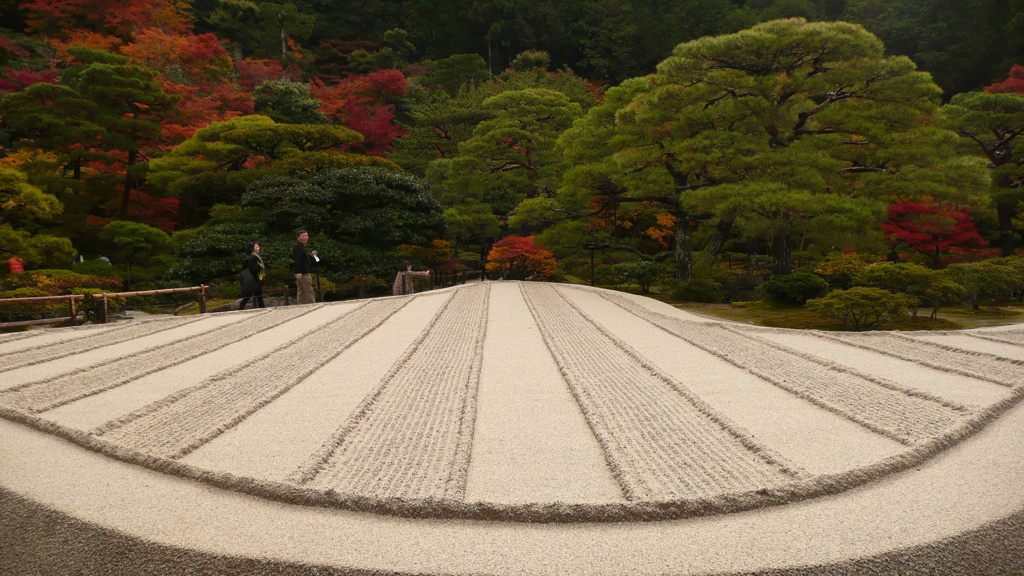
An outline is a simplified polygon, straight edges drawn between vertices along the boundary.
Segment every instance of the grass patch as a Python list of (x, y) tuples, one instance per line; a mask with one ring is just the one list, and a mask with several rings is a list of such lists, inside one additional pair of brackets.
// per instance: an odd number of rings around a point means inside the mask
[[(800, 329), (833, 330), (846, 330), (842, 323), (806, 310), (800, 305), (761, 300), (723, 304), (710, 304), (670, 300), (666, 295), (650, 295), (681, 310), (708, 317), (769, 327)], [(922, 310), (918, 316), (885, 323), (878, 330), (922, 331), (927, 330), (950, 330), (1010, 324), (1024, 319), (1024, 307), (1004, 306), (989, 306), (977, 311), (971, 310), (969, 306), (942, 308), (937, 318), (932, 320), (928, 317), (930, 310)]]

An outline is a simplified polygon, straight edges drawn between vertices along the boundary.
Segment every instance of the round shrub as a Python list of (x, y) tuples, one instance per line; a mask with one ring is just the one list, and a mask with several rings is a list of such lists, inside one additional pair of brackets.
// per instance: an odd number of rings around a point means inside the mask
[(821, 277), (812, 273), (794, 273), (788, 275), (776, 276), (764, 283), (763, 288), (767, 297), (773, 300), (798, 304), (802, 304), (809, 300), (826, 294), (829, 288), (828, 283)]
[(869, 287), (855, 287), (847, 290), (836, 290), (821, 298), (809, 300), (806, 305), (807, 309), (840, 321), (847, 327), (857, 331), (866, 330), (879, 326), (891, 320), (897, 319), (907, 314), (908, 298), (901, 294), (894, 294), (884, 289)]
[(672, 295), (673, 299), (705, 303), (718, 303), (723, 301), (725, 296), (722, 284), (712, 279), (704, 278), (695, 278), (688, 281), (682, 281), (675, 285), (672, 290)]

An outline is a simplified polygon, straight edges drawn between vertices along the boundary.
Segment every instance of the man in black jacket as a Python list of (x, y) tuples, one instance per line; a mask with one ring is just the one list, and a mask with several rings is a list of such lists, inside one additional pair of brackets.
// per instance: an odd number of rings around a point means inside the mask
[(307, 231), (300, 228), (297, 232), (297, 237), (298, 243), (294, 246), (293, 251), (294, 271), (296, 279), (297, 289), (297, 298), (298, 304), (311, 304), (315, 302), (315, 299), (312, 286), (311, 274), (313, 270), (314, 259), (317, 255), (317, 250), (307, 251), (306, 246), (309, 240), (309, 235)]

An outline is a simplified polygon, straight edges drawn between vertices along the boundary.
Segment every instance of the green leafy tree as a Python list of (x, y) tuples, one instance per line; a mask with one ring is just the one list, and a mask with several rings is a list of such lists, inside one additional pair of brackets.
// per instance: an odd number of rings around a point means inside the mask
[(446, 234), (442, 210), (423, 181), (415, 177), (379, 167), (351, 167), (312, 171), (297, 175), (266, 175), (250, 183), (242, 199), (242, 206), (219, 206), (213, 212), (213, 218), (202, 228), (177, 236), (179, 262), (169, 275), (197, 281), (207, 280), (235, 272), (246, 241), (259, 241), (264, 249), (264, 259), (272, 268), (286, 269), (291, 260), (291, 248), (295, 242), (293, 231), (298, 227), (307, 228), (322, 260), (319, 271), (335, 279), (347, 280), (360, 273), (382, 277), (390, 274), (399, 261), (395, 251), (402, 245), (427, 245)]
[(23, 260), (27, 269), (38, 268), (57, 268), (69, 266), (77, 253), (69, 238), (43, 234), (31, 234), (24, 230), (17, 230), (7, 224), (0, 224), (0, 259), (5, 261), (9, 258), (15, 256)]
[[(650, 85), (615, 115), (630, 143), (615, 154), (618, 163), (631, 169), (626, 188), (673, 190), (684, 206), (695, 213), (709, 212), (723, 222), (735, 222), (750, 237), (764, 237), (771, 245), (775, 275), (791, 273), (791, 239), (797, 234), (815, 235), (828, 245), (845, 235), (847, 239), (883, 221), (886, 198), (953, 195), (968, 203), (984, 184), (981, 166), (964, 161), (945, 147), (953, 135), (928, 125), (927, 118), (936, 110), (940, 91), (927, 74), (918, 71), (908, 58), (885, 56), (882, 43), (861, 27), (845, 23), (808, 23), (798, 18), (768, 22), (735, 34), (702, 39), (680, 45), (649, 80)], [(686, 250), (677, 255), (678, 276), (685, 279), (688, 266), (678, 264)], [(967, 186), (949, 186), (950, 178)]]
[(209, 13), (201, 15), (197, 26), (202, 30), (210, 30), (216, 33), (219, 38), (227, 40), (231, 48), (232, 55), (235, 61), (242, 61), (246, 53), (254, 53), (259, 45), (259, 8), (256, 2), (249, 0), (216, 0), (215, 7)]
[(395, 166), (385, 159), (338, 152), (334, 148), (363, 139), (360, 134), (345, 127), (332, 125), (278, 124), (268, 117), (260, 115), (250, 115), (212, 124), (202, 129), (171, 152), (150, 162), (149, 180), (154, 192), (182, 200), (187, 222), (194, 224), (202, 222), (216, 203), (230, 204), (239, 202), (248, 184), (259, 178), (276, 173), (295, 173), (357, 165)]
[(950, 125), (975, 153), (984, 157), (991, 172), (991, 184), (990, 193), (996, 207), (1002, 252), (1004, 256), (1014, 255), (1017, 246), (1014, 220), (1018, 213), (1018, 205), (1024, 198), (1024, 94), (1008, 93), (967, 92), (956, 95), (942, 111)]
[(556, 139), (581, 113), (581, 108), (562, 93), (543, 88), (504, 92), (485, 100), (483, 105), (494, 112), (494, 117), (479, 123), (474, 130), (474, 137), (459, 145), (459, 154), (453, 159), (441, 200), (449, 207), (470, 199), (489, 205), (493, 213), (507, 217), (523, 199), (553, 195), (563, 168), (560, 155), (553, 149)]
[(861, 24), (884, 41), (890, 53), (907, 56), (934, 75), (938, 84), (950, 94), (977, 88), (991, 79), (1001, 62), (994, 55), (1003, 49), (1004, 37), (996, 31), (1004, 24), (996, 0), (962, 0), (955, 2), (940, 0), (847, 0), (842, 19)]
[(68, 70), (60, 80), (97, 106), (90, 120), (104, 129), (99, 147), (110, 153), (123, 153), (123, 177), (118, 215), (126, 219), (132, 194), (143, 180), (145, 165), (141, 166), (157, 146), (161, 130), (160, 121), (170, 113), (179, 96), (165, 93), (156, 72), (129, 63), (128, 58), (81, 47), (70, 49), (82, 66)]
[(490, 206), (481, 202), (472, 199), (468, 199), (444, 210), (444, 218), (447, 223), (450, 236), (468, 240), (474, 238), (495, 238), (499, 236), (501, 228), (501, 221), (494, 215)]
[[(563, 178), (555, 202), (544, 199), (525, 201), (517, 211), (516, 219), (529, 223), (549, 225), (542, 237), (557, 251), (564, 246), (577, 251), (583, 244), (607, 246), (605, 250), (630, 252), (645, 260), (659, 261), (671, 258), (676, 264), (676, 275), (681, 278), (690, 278), (692, 263), (692, 251), (690, 231), (691, 216), (682, 205), (679, 193), (665, 180), (650, 178), (658, 171), (648, 164), (638, 170), (634, 154), (658, 145), (646, 139), (641, 131), (628, 129), (616, 122), (618, 113), (630, 103), (636, 95), (650, 89), (649, 78), (635, 78), (609, 89), (602, 100), (560, 137), (558, 145), (569, 167)], [(642, 228), (635, 223), (643, 219), (658, 218), (658, 214), (667, 215), (673, 230), (673, 247), (668, 250), (644, 241), (635, 234)], [(589, 233), (582, 233), (575, 220), (584, 219)], [(667, 171), (658, 175), (672, 175)]]
[[(409, 105), (407, 135), (397, 141), (395, 150), (389, 157), (405, 168), (419, 175), (427, 174), (429, 161), (450, 159), (459, 154), (459, 145), (473, 137), (478, 123), (494, 118), (499, 110), (484, 105), (485, 100), (505, 92), (534, 89), (545, 89), (562, 93), (572, 102), (587, 110), (597, 102), (597, 92), (591, 84), (569, 70), (554, 72), (539, 68), (520, 71), (508, 70), (494, 78), (492, 82), (470, 81), (461, 84), (454, 96), (439, 90), (410, 90), (407, 99)], [(428, 75), (413, 83), (430, 86), (434, 79)], [(432, 180), (435, 185), (440, 183)]]
[(323, 105), (320, 101), (312, 97), (309, 84), (283, 79), (265, 82), (254, 89), (253, 94), (256, 113), (268, 116), (278, 123), (293, 124), (327, 124), (327, 118), (325, 114), (318, 109)]
[(450, 96), (455, 96), (461, 88), (467, 84), (481, 82), (488, 79), (492, 76), (488, 71), (484, 60), (479, 54), (454, 54), (445, 58), (434, 60), (426, 60), (420, 63), (428, 70), (428, 73), (415, 78), (418, 84), (428, 87), (440, 87)]
[(68, 86), (40, 82), (30, 85), (21, 91), (4, 95), (0, 103), (6, 128), (12, 132), (14, 142), (17, 147), (29, 146), (53, 152), (58, 155), (58, 164), (61, 170), (76, 187), (82, 176), (82, 169), (86, 162), (95, 160), (108, 161), (112, 158), (105, 152), (82, 144), (99, 140), (104, 137), (105, 129), (92, 121), (97, 112), (97, 105)]
[(149, 268), (156, 268), (158, 274), (171, 265), (170, 251), (171, 239), (167, 233), (159, 229), (138, 222), (115, 220), (104, 226), (99, 235), (100, 239), (109, 242), (114, 250), (114, 260), (123, 270), (124, 290), (128, 291), (136, 279), (153, 277), (154, 271)]
[(29, 183), (28, 178), (22, 171), (6, 168), (0, 168), (0, 224), (5, 223), (21, 229), (36, 230), (42, 225), (52, 221), (62, 213), (63, 207), (59, 200), (53, 195), (46, 193), (37, 187)]

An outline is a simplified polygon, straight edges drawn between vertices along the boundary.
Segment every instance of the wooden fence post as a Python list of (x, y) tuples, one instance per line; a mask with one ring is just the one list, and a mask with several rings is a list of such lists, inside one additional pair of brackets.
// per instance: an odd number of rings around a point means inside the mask
[(101, 297), (102, 302), (98, 310), (98, 314), (100, 321), (100, 323), (105, 324), (108, 322), (108, 302), (106, 294), (102, 294)]
[(69, 297), (70, 314), (71, 322), (71, 326), (77, 326), (77, 316), (76, 312), (75, 299), (73, 295)]
[(284, 299), (284, 305), (286, 306), (290, 305), (290, 292), (287, 283), (283, 289)]
[(200, 289), (198, 297), (198, 302), (200, 314), (206, 313), (206, 285), (200, 285)]
[(366, 279), (364, 275), (360, 274), (358, 277), (358, 294), (360, 299), (366, 298), (367, 290)]

